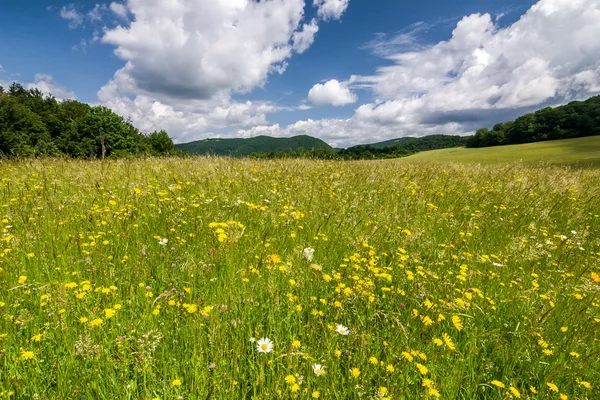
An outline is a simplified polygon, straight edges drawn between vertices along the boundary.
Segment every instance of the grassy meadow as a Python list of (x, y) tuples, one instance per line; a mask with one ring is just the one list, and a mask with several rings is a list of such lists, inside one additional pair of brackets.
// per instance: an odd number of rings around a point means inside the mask
[(600, 135), (582, 138), (557, 140), (515, 145), (509, 145), (481, 148), (454, 148), (421, 152), (406, 158), (405, 162), (412, 163), (427, 162), (435, 162), (488, 163), (503, 164), (509, 162), (516, 162), (524, 164), (538, 166), (546, 164), (551, 165), (567, 165), (588, 168), (600, 168)]
[(487, 165), (406, 163), (411, 159), (365, 162), (333, 162), (298, 160), (264, 161), (200, 158), (94, 162), (49, 160), (0, 162), (0, 398), (23, 399), (389, 399), (600, 399), (600, 174), (598, 170), (499, 164)]

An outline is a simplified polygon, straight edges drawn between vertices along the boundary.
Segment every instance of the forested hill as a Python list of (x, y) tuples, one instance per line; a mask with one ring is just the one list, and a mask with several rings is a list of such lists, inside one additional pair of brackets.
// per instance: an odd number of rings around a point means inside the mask
[(7, 89), (0, 87), (0, 156), (64, 156), (80, 158), (93, 158), (116, 157), (132, 155), (166, 155), (175, 153), (174, 143), (165, 131), (159, 131), (144, 135), (127, 120), (103, 106), (93, 106), (77, 101), (57, 101), (53, 96), (46, 96), (37, 89), (27, 90), (15, 82)]
[(555, 108), (547, 107), (536, 112), (524, 115), (512, 121), (495, 125), (492, 130), (486, 128), (480, 129), (475, 134), (467, 143), (467, 147), (485, 147), (501, 145), (518, 144), (560, 139), (564, 139), (600, 135), (600, 95), (584, 101), (576, 101)]
[(204, 155), (219, 155), (239, 157), (242, 156), (248, 156), (254, 153), (284, 152), (296, 150), (301, 148), (306, 150), (321, 149), (332, 150), (331, 146), (319, 139), (305, 135), (286, 138), (280, 138), (265, 136), (261, 136), (245, 139), (208, 139), (182, 144), (175, 145), (178, 150), (186, 151), (191, 154)]
[(469, 136), (432, 135), (431, 135), (427, 136), (421, 137), (406, 137), (394, 139), (382, 142), (374, 143), (367, 146), (379, 149), (388, 148), (405, 149), (414, 152), (457, 147), (464, 147), (469, 137)]

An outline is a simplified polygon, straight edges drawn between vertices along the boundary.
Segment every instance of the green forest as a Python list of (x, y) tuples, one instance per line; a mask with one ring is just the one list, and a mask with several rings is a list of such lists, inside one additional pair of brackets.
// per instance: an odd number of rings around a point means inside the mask
[(600, 135), (600, 95), (584, 101), (575, 101), (565, 105), (554, 108), (548, 107), (532, 113), (526, 114), (513, 121), (496, 124), (491, 131), (486, 128), (480, 129), (467, 141), (466, 146), (472, 148), (525, 143)]
[(170, 155), (176, 153), (173, 142), (165, 131), (157, 131), (146, 135), (133, 126), (131, 122), (103, 106), (93, 106), (73, 100), (57, 101), (52, 95), (45, 95), (38, 89), (26, 89), (18, 83), (14, 83), (6, 90), (0, 86), (0, 155), (12, 157), (47, 156), (82, 158), (111, 158), (135, 155)]

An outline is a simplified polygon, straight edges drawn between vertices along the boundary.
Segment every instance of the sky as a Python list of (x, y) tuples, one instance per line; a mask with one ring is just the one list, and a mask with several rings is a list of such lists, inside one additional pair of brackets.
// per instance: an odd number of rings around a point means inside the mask
[(322, 139), (338, 148), (401, 137), (437, 134), (465, 135), (546, 106), (554, 106), (600, 94), (600, 0), (221, 0), (157, 0), (83, 1), (0, 0), (0, 85), (7, 87), (14, 80), (29, 88), (37, 88), (62, 100), (72, 99), (108, 107), (130, 120), (143, 132), (165, 129), (177, 144), (207, 138), (252, 137), (262, 135), (284, 137), (306, 134)]

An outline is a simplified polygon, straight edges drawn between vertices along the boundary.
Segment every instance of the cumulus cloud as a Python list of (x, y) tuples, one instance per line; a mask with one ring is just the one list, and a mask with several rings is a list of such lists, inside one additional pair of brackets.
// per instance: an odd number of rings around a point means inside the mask
[(58, 100), (69, 100), (76, 99), (75, 94), (67, 89), (67, 88), (55, 82), (52, 75), (40, 73), (35, 75), (33, 82), (4, 81), (0, 81), (0, 85), (6, 89), (14, 82), (20, 83), (25, 89), (37, 89), (46, 95), (52, 95)]
[(321, 84), (315, 84), (310, 90), (307, 99), (317, 106), (332, 105), (337, 107), (355, 103), (358, 99), (356, 95), (349, 90), (347, 82), (340, 82), (334, 79), (333, 79)]
[(230, 90), (245, 93), (265, 83), (270, 72), (283, 72), (287, 60), (293, 55), (294, 46), (298, 52), (306, 50), (315, 30), (311, 25), (300, 27), (304, 14), (304, 0), (258, 2), (242, 0), (215, 1), (211, 0), (166, 0), (149, 3), (145, 0), (129, 0), (128, 7), (135, 18), (127, 28), (122, 26), (105, 31), (102, 41), (116, 46), (115, 54), (126, 61), (126, 65), (116, 73), (114, 80), (122, 91), (160, 96), (165, 95), (173, 98), (208, 99), (221, 90)]
[(313, 19), (309, 24), (304, 24), (302, 30), (294, 32), (292, 37), (293, 49), (299, 54), (301, 54), (309, 48), (314, 42), (316, 33), (318, 32), (319, 28), (316, 20)]
[(123, 19), (127, 19), (128, 15), (127, 7), (123, 4), (115, 2), (112, 2), (109, 7), (111, 11), (121, 18)]
[(84, 20), (83, 15), (78, 12), (74, 4), (70, 4), (62, 7), (60, 11), (60, 17), (68, 21), (68, 25), (70, 29), (76, 29), (79, 25), (83, 24)]
[(317, 15), (321, 18), (325, 20), (334, 19), (340, 19), (342, 15), (346, 10), (349, 4), (349, 0), (313, 0), (314, 7), (317, 7)]

